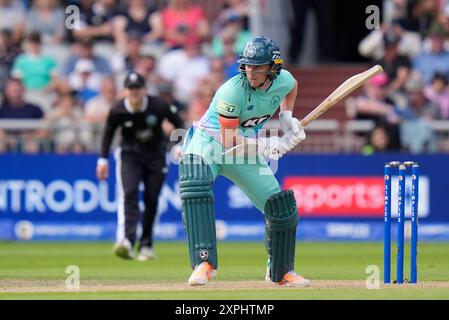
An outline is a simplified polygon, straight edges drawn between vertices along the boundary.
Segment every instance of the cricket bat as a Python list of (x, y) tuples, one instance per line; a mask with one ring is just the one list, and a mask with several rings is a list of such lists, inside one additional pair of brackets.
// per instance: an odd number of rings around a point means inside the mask
[(336, 89), (322, 102), (312, 111), (300, 121), (303, 127), (305, 127), (343, 99), (363, 85), (371, 78), (375, 75), (379, 73), (383, 72), (383, 68), (379, 65), (377, 65), (361, 73), (355, 75), (351, 77), (344, 82)]
[[(313, 110), (300, 121), (302, 126), (305, 127), (343, 99), (366, 83), (370, 78), (379, 73), (383, 72), (382, 66), (377, 65), (361, 73), (355, 75), (351, 77), (345, 81), (338, 87), (327, 97)], [(243, 155), (245, 145), (241, 144), (229, 149), (224, 154), (231, 154), (235, 151), (237, 155)]]

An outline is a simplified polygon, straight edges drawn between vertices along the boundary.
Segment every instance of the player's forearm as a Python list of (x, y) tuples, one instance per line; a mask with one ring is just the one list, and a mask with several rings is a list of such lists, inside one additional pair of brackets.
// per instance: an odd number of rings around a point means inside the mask
[(296, 80), (293, 88), (286, 96), (281, 103), (280, 109), (282, 110), (280, 111), (289, 111), (293, 112), (297, 95), (298, 85)]

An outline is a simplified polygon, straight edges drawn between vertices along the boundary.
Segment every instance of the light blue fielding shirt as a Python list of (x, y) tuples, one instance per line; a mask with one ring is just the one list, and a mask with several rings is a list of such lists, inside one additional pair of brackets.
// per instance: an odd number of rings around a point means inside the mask
[(244, 136), (250, 136), (259, 130), (274, 114), (287, 94), (294, 88), (295, 80), (289, 71), (281, 70), (280, 75), (275, 79), (267, 90), (253, 89), (249, 85), (247, 80), (239, 75), (233, 77), (223, 84), (217, 91), (207, 111), (195, 126), (204, 129), (207, 133), (218, 141), (221, 141), (220, 136), (220, 127), (218, 119), (219, 114), (230, 117), (238, 117), (240, 120), (239, 129), (241, 129)]

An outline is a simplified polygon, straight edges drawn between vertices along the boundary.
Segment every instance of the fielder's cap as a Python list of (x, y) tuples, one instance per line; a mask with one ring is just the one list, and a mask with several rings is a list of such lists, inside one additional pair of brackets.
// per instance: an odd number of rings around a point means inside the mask
[(75, 63), (75, 71), (79, 73), (89, 73), (94, 71), (95, 69), (94, 63), (89, 59), (81, 59)]
[(145, 80), (142, 75), (134, 71), (131, 71), (126, 77), (124, 83), (125, 88), (141, 88), (145, 87)]

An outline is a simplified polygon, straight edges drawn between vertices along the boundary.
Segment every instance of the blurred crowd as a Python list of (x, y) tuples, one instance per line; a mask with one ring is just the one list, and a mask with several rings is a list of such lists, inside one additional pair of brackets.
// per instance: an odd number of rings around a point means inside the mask
[[(438, 148), (435, 134), (431, 124), (433, 120), (449, 120), (449, 88), (448, 84), (449, 70), (449, 1), (433, 0), (391, 0), (388, 14), (380, 28), (371, 32), (359, 44), (359, 53), (372, 60), (372, 63), (381, 65), (385, 72), (374, 77), (366, 84), (362, 95), (346, 100), (347, 115), (353, 119), (366, 119), (375, 121), (375, 127), (369, 135), (369, 142), (361, 151), (366, 154), (389, 151), (406, 151), (414, 153), (435, 152)], [(445, 149), (449, 151), (449, 144)]]
[(123, 81), (128, 71), (135, 70), (145, 76), (148, 94), (159, 95), (178, 108), (187, 123), (198, 120), (208, 107), (214, 93), (223, 82), (238, 73), (236, 58), (251, 35), (248, 29), (249, 21), (247, 0), (223, 0), (216, 3), (221, 8), (212, 18), (197, 1), (191, 0), (94, 0), (63, 1), (59, 0), (0, 0), (0, 120), (43, 120), (47, 125), (42, 128), (20, 130), (0, 127), (0, 152), (16, 152), (35, 153), (45, 151), (62, 153), (71, 152), (95, 152), (98, 147), (98, 139), (111, 105), (122, 96)]
[[(208, 107), (215, 92), (222, 83), (238, 73), (237, 57), (251, 34), (249, 30), (250, 18), (249, 0), (214, 0), (214, 6), (220, 8), (213, 14), (206, 11), (206, 0), (0, 0), (0, 148), (0, 152), (97, 152), (100, 134), (111, 105), (122, 96), (123, 80), (128, 71), (135, 70), (145, 76), (148, 93), (160, 96), (177, 107), (187, 124), (199, 119)], [(348, 118), (374, 120), (375, 128), (365, 138), (370, 141), (361, 151), (366, 154), (388, 151), (432, 152), (437, 150), (435, 135), (431, 125), (431, 120), (449, 120), (449, 41), (449, 0), (384, 0), (384, 14), (380, 28), (372, 31), (359, 44), (359, 54), (384, 67), (385, 72), (371, 79), (365, 87), (362, 95), (346, 100)], [(31, 119), (44, 120), (45, 126), (19, 130), (1, 125), (3, 119), (26, 120)], [(319, 49), (326, 62), (327, 47), (336, 45), (324, 37)], [(292, 31), (297, 37), (303, 27), (300, 20)], [(301, 1), (292, 0), (294, 10), (302, 12)], [(287, 56), (295, 56), (300, 47), (292, 46)], [(329, 19), (322, 17), (323, 25)], [(329, 5), (329, 1), (318, 1), (324, 4)]]

